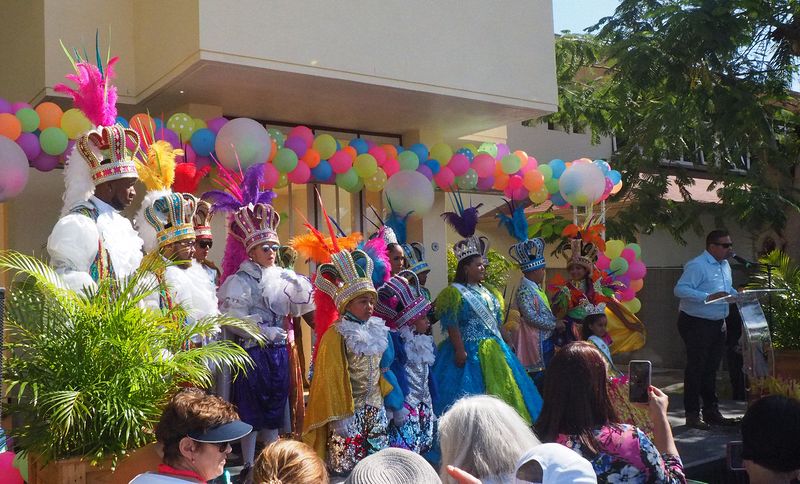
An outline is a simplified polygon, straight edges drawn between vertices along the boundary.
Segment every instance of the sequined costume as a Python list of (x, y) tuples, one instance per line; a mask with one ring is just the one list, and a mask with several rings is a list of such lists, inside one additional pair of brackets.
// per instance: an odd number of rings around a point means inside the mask
[(436, 301), (436, 311), (444, 331), (451, 326), (458, 326), (467, 355), (467, 361), (461, 369), (454, 364), (455, 349), (448, 337), (439, 347), (436, 361), (432, 369), (438, 395), (434, 402), (434, 412), (440, 416), (457, 400), (465, 395), (488, 394), (497, 396), (516, 409), (526, 421), (533, 422), (538, 417), (542, 403), (541, 396), (517, 358), (499, 335), (499, 326), (503, 312), (502, 297), (496, 290), (480, 284), (465, 285), (454, 283), (441, 292)]
[(412, 328), (405, 326), (397, 331), (404, 346), (405, 361), (404, 365), (406, 385), (404, 405), (408, 413), (404, 423), (400, 427), (393, 421), (389, 426), (389, 446), (394, 447), (404, 448), (420, 454), (428, 452), (433, 446), (437, 418), (433, 411), (433, 407), (429, 383), (430, 367), (436, 359), (434, 342), (432, 336), (423, 334), (415, 334)]
[(512, 304), (512, 313), (515, 309), (519, 315), (519, 321), (511, 332), (512, 342), (516, 354), (524, 368), (530, 373), (537, 373), (544, 370), (553, 354), (554, 350), (554, 345), (552, 337), (556, 323), (556, 319), (551, 310), (549, 301), (544, 291), (534, 282), (523, 277), (515, 294)]
[(269, 342), (265, 347), (260, 347), (251, 340), (238, 340), (255, 362), (256, 366), (233, 383), (231, 401), (236, 404), (241, 419), (259, 429), (281, 429), (285, 431), (293, 431), (290, 424), (287, 403), (291, 385), (298, 385), (290, 377), (290, 359), (294, 343), (291, 327), (292, 317), (300, 316), (312, 310), (311, 285), (308, 280), (290, 271), (276, 267), (263, 268), (249, 259), (241, 263), (239, 270), (225, 281), (218, 291), (221, 312), (255, 322)]
[(608, 302), (609, 298), (603, 294), (604, 289), (599, 278), (593, 280), (588, 278), (577, 281), (564, 281), (556, 278), (552, 286), (554, 292), (551, 297), (553, 314), (559, 319), (564, 319), (566, 330), (555, 335), (555, 344), (559, 347), (573, 341), (581, 340), (580, 334), (582, 321), (586, 314), (586, 307)]

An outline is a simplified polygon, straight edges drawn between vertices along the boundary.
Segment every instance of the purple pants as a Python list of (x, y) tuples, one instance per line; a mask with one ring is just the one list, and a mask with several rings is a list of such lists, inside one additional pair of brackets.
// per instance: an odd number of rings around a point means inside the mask
[(256, 430), (281, 428), (284, 422), (284, 415), (289, 389), (289, 363), (287, 345), (275, 345), (277, 346), (255, 347), (246, 350), (256, 365), (237, 377), (233, 383), (232, 401), (236, 405), (239, 416), (241, 420), (253, 426)]

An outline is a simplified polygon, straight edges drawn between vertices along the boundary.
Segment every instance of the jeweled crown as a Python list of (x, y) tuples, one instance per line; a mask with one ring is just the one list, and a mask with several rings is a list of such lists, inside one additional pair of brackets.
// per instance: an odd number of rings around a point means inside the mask
[[(346, 306), (357, 297), (364, 294), (372, 294), (377, 297), (377, 293), (371, 279), (374, 266), (372, 259), (364, 252), (360, 250), (347, 251), (347, 249), (331, 254), (331, 262), (320, 264), (317, 269), (317, 276), (315, 280), (316, 287), (332, 298), (339, 313), (344, 313)], [(360, 266), (356, 261), (364, 261)]]
[[(81, 136), (77, 142), (77, 149), (89, 166), (92, 180), (95, 186), (108, 181), (125, 178), (138, 178), (134, 155), (138, 151), (140, 141), (139, 136), (134, 130), (118, 125), (112, 126), (101, 126)], [(126, 143), (130, 140), (133, 145), (129, 150)]]
[(545, 245), (543, 239), (539, 238), (531, 238), (513, 245), (509, 249), (509, 256), (519, 265), (520, 269), (523, 273), (532, 271), (540, 268), (545, 267), (545, 262), (544, 251)]
[(159, 198), (149, 207), (145, 211), (145, 219), (157, 232), (158, 247), (162, 248), (172, 243), (195, 238), (195, 234), (192, 222), (197, 203), (197, 198), (190, 194), (182, 193), (172, 193)]
[(212, 239), (211, 224), (212, 213), (211, 212), (211, 204), (204, 200), (198, 200), (195, 214), (193, 218), (194, 229), (197, 239), (205, 239), (207, 240)]
[(418, 275), (430, 271), (430, 268), (425, 259), (425, 250), (423, 244), (417, 242), (403, 244), (402, 247), (410, 270)]
[(604, 314), (606, 305), (605, 303), (600, 303), (596, 305), (593, 304), (586, 299), (583, 299), (580, 305), (578, 305), (578, 309), (583, 311), (585, 316), (597, 314)]
[(255, 247), (268, 241), (279, 242), (277, 231), (280, 222), (280, 215), (271, 205), (260, 203), (253, 204), (251, 203), (238, 209), (233, 215), (230, 230), (232, 236), (243, 243), (248, 251)]
[(453, 249), (458, 262), (468, 257), (475, 255), (481, 255), (485, 262), (486, 261), (490, 243), (487, 237), (483, 236), (477, 236), (473, 235), (455, 243)]
[(564, 250), (567, 261), (567, 266), (574, 265), (578, 265), (583, 267), (590, 273), (591, 273), (598, 256), (598, 249), (596, 245), (581, 239), (574, 238), (569, 241), (569, 247)]
[(427, 315), (431, 308), (431, 303), (422, 295), (416, 274), (409, 270), (405, 270), (393, 276), (378, 289), (378, 298), (375, 307), (375, 314), (384, 319), (389, 327), (393, 329), (398, 329), (418, 319)]

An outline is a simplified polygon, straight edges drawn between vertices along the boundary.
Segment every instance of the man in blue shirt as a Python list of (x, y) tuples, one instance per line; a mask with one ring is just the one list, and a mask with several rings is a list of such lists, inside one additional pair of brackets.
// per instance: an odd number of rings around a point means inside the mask
[[(678, 329), (686, 347), (687, 360), (684, 378), (684, 403), (687, 426), (705, 430), (710, 428), (709, 424), (736, 425), (736, 420), (723, 417), (719, 411), (716, 390), (716, 371), (720, 364), (725, 346), (725, 320), (729, 312), (729, 305), (724, 303), (710, 304), (705, 303), (737, 292), (732, 286), (731, 270), (727, 259), (733, 255), (731, 236), (725, 230), (714, 230), (706, 237), (706, 250), (686, 264), (683, 272), (674, 289), (674, 295), (680, 299)], [(700, 413), (700, 401), (702, 397), (702, 419)]]

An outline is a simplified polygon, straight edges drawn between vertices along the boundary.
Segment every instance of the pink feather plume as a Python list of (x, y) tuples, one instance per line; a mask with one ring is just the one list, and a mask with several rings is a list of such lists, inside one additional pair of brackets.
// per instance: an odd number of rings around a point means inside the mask
[(116, 121), (117, 111), (116, 107), (117, 95), (117, 88), (109, 83), (114, 76), (113, 66), (119, 60), (118, 56), (110, 59), (106, 67), (105, 76), (103, 76), (97, 66), (87, 62), (80, 62), (76, 64), (77, 73), (66, 75), (67, 79), (77, 84), (77, 88), (73, 88), (65, 84), (58, 84), (53, 88), (57, 92), (69, 94), (73, 99), (75, 107), (82, 111), (94, 126), (112, 126)]

